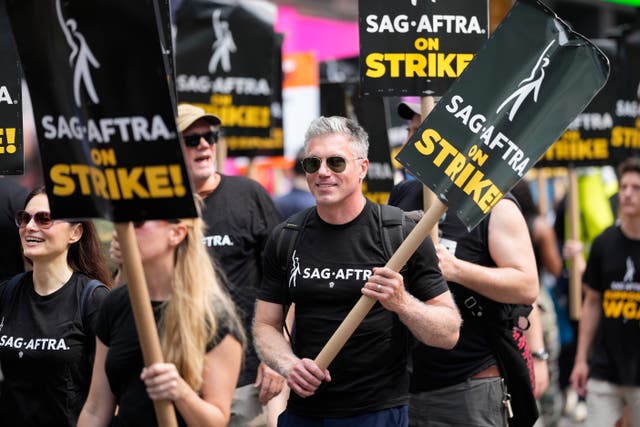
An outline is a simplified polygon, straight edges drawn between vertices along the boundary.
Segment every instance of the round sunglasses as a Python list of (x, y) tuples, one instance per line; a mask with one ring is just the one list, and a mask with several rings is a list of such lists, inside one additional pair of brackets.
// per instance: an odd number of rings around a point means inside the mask
[(15, 223), (18, 228), (22, 228), (26, 227), (29, 222), (33, 219), (37, 226), (43, 229), (48, 229), (54, 224), (55, 220), (51, 218), (50, 212), (43, 211), (37, 212), (33, 215), (23, 210), (19, 211), (15, 214)]
[(200, 143), (200, 139), (204, 138), (209, 145), (213, 145), (217, 143), (219, 138), (219, 131), (211, 131), (203, 134), (192, 134), (187, 136), (183, 136), (184, 142), (187, 147), (197, 147)]
[[(325, 159), (326, 164), (328, 168), (332, 171), (336, 173), (342, 173), (346, 168), (347, 161), (344, 157), (338, 156), (330, 156)], [(307, 157), (302, 159), (301, 164), (303, 169), (306, 173), (311, 174), (316, 173), (320, 169), (323, 159), (313, 156), (311, 157)], [(363, 158), (359, 157), (353, 160), (359, 160)]]

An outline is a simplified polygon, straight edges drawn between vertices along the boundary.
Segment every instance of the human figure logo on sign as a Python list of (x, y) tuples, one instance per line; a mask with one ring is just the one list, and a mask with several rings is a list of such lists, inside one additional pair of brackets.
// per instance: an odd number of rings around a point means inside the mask
[(233, 35), (229, 27), (229, 23), (220, 19), (222, 9), (216, 9), (212, 14), (212, 25), (216, 39), (212, 46), (213, 52), (210, 60), (208, 69), (210, 73), (215, 74), (220, 63), (224, 72), (231, 72), (230, 54), (237, 51), (237, 47), (234, 42)]
[(509, 121), (513, 121), (515, 115), (526, 98), (533, 92), (533, 98), (534, 102), (537, 102), (538, 94), (543, 80), (545, 76), (544, 68), (548, 66), (550, 62), (549, 57), (545, 56), (556, 40), (552, 40), (542, 53), (533, 69), (532, 70), (530, 76), (520, 82), (520, 88), (507, 98), (497, 109), (496, 113), (498, 113), (514, 99), (516, 99), (508, 115)]
[(74, 90), (74, 98), (77, 106), (81, 107), (80, 87), (83, 82), (88, 95), (95, 104), (99, 103), (99, 99), (94, 87), (89, 66), (90, 64), (99, 69), (100, 64), (94, 56), (83, 35), (77, 29), (77, 24), (76, 20), (72, 19), (65, 20), (61, 9), (60, 0), (56, 0), (56, 9), (61, 28), (64, 34), (68, 44), (72, 51), (69, 58), (70, 65), (74, 66), (73, 80)]

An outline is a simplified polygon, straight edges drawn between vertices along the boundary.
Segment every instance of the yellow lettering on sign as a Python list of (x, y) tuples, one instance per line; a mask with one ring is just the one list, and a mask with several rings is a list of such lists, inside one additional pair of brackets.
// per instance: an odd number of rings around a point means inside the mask
[(213, 105), (221, 105), (225, 106), (232, 105), (233, 101), (233, 99), (232, 95), (224, 94), (213, 94), (210, 98), (210, 104)]
[(609, 158), (609, 151), (608, 142), (606, 138), (581, 139), (581, 135), (579, 131), (566, 131), (556, 143), (551, 146), (544, 156), (545, 160), (568, 161), (593, 160), (605, 160)]
[(270, 106), (251, 106), (245, 105), (239, 106), (227, 105), (223, 106), (219, 105), (215, 105), (210, 108), (210, 112), (218, 116), (221, 120), (225, 127), (239, 127), (262, 128), (270, 128)]
[(124, 167), (103, 169), (82, 164), (55, 164), (49, 171), (49, 175), (53, 184), (53, 194), (64, 197), (76, 194), (84, 196), (93, 195), (105, 199), (118, 200), (122, 199), (127, 200), (138, 198), (143, 199), (153, 199), (177, 197), (183, 197), (186, 193), (186, 188), (183, 181), (181, 166), (176, 164), (142, 166), (134, 167), (129, 169)]
[[(5, 152), (9, 154), (14, 154), (17, 150), (15, 143), (16, 128), (0, 128), (0, 154), (5, 154)], [(7, 146), (5, 148), (4, 143), (6, 139)]]
[[(421, 134), (421, 138), (413, 143), (417, 151), (424, 156), (432, 157), (432, 163), (439, 168), (444, 168), (443, 173), (459, 188), (466, 194), (470, 196), (474, 202), (485, 214), (502, 198), (503, 194), (497, 186), (489, 179), (483, 179), (485, 175), (463, 154), (439, 134), (436, 130), (428, 128)], [(481, 157), (483, 164), (486, 159)], [(473, 154), (478, 154), (476, 149)]]
[(459, 53), (450, 53), (430, 52), (426, 54), (420, 53), (384, 53), (376, 52), (368, 54), (365, 58), (365, 62), (366, 68), (365, 75), (370, 78), (379, 78), (386, 77), (397, 78), (404, 77), (408, 78), (417, 77), (443, 77), (456, 78), (461, 74), (473, 58), (473, 54)]
[(627, 127), (619, 126), (614, 126), (611, 132), (611, 146), (618, 148), (631, 148), (636, 149), (640, 148), (640, 129), (636, 128)]
[(229, 137), (225, 138), (226, 143), (229, 150), (274, 150), (283, 149), (283, 134), (281, 128), (274, 128), (271, 133), (271, 137), (244, 137), (240, 136), (236, 137)]

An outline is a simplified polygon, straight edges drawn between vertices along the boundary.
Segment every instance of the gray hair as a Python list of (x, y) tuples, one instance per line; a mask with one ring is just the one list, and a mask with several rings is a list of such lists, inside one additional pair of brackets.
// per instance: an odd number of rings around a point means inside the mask
[(322, 116), (311, 122), (305, 134), (304, 148), (306, 153), (310, 140), (322, 136), (332, 134), (341, 134), (346, 136), (351, 142), (351, 151), (356, 157), (363, 158), (367, 158), (369, 146), (368, 135), (364, 129), (353, 120), (339, 116), (326, 117)]

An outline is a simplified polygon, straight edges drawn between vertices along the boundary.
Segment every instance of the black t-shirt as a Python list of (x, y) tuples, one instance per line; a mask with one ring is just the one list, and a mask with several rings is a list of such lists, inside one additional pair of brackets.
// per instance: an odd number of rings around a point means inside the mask
[(15, 213), (23, 208), (25, 199), (28, 192), (15, 181), (8, 178), (2, 178), (0, 181), (0, 236), (2, 236), (2, 243), (0, 246), (0, 282), (5, 280), (25, 270), (22, 255), (22, 251), (18, 229), (15, 224), (14, 217)]
[(633, 240), (626, 237), (618, 226), (610, 226), (593, 241), (583, 280), (588, 286), (601, 293), (602, 297), (601, 317), (590, 355), (590, 377), (611, 382), (619, 385), (640, 387), (640, 240)]
[[(411, 379), (411, 391), (416, 392), (437, 389), (462, 382), (487, 367), (496, 363), (483, 329), (485, 325), (466, 317), (461, 327), (459, 340), (453, 349), (449, 350), (432, 347), (419, 343), (415, 348), (413, 354), (413, 373)], [(488, 230), (489, 216), (485, 217), (479, 225), (469, 232), (464, 224), (453, 214), (447, 213), (439, 224), (440, 243), (447, 247), (457, 258), (483, 266), (494, 267), (495, 263), (490, 256), (488, 245)], [(408, 211), (423, 208), (422, 182), (415, 180), (399, 183), (391, 192), (389, 203)], [(463, 315), (465, 300), (471, 296), (486, 305), (488, 300), (454, 282), (448, 282), (452, 293)]]
[[(289, 272), (282, 268), (288, 263), (277, 256), (275, 246), (284, 223), (277, 227), (267, 243), (264, 260), (265, 272), (258, 298), (265, 301), (280, 304), (296, 303), (294, 349), (297, 357), (314, 359), (361, 296), (361, 288), (371, 274), (372, 268), (385, 265), (387, 260), (381, 241), (377, 211), (373, 203), (368, 201), (361, 214), (351, 222), (341, 225), (332, 225), (322, 221), (314, 209), (309, 215), (305, 226), (298, 237)], [(324, 384), (314, 395), (303, 399), (294, 393), (290, 394), (288, 409), (295, 413), (313, 417), (342, 417), (394, 407), (408, 403), (408, 377), (407, 362), (409, 350), (410, 332), (395, 314), (376, 303), (329, 367), (332, 381)], [(448, 290), (438, 268), (434, 248), (430, 240), (426, 240), (411, 258), (403, 272), (406, 289), (419, 300), (426, 301)]]
[[(118, 413), (112, 421), (112, 426), (157, 426), (153, 404), (146, 392), (145, 386), (140, 377), (144, 364), (137, 334), (127, 286), (121, 286), (113, 291), (106, 299), (100, 312), (96, 328), (97, 335), (100, 340), (108, 349), (105, 364), (105, 370), (112, 392), (116, 398), (118, 406)], [(211, 351), (228, 333), (238, 337), (237, 329), (229, 321), (229, 317), (218, 319), (218, 328), (216, 336), (212, 342), (208, 344), (206, 351)], [(152, 301), (154, 316), (157, 325), (163, 310), (164, 303)], [(176, 411), (179, 425), (186, 425), (180, 414)]]
[(0, 363), (5, 377), (0, 394), (0, 425), (5, 426), (75, 426), (89, 389), (95, 344), (95, 324), (99, 307), (109, 291), (106, 287), (97, 287), (88, 298), (84, 310), (84, 322), (79, 306), (82, 291), (90, 279), (79, 273), (74, 273), (69, 281), (54, 293), (44, 296), (37, 294), (33, 288), (32, 273), (28, 272), (8, 296), (4, 285), (0, 287)]
[(238, 387), (255, 382), (259, 359), (254, 349), (251, 331), (255, 305), (256, 293), (262, 279), (261, 255), (267, 238), (270, 232), (279, 221), (279, 215), (270, 196), (260, 184), (248, 178), (222, 175), (218, 188), (205, 199), (203, 218), (207, 226), (205, 242), (210, 254), (214, 258), (226, 277), (227, 287), (243, 323), (248, 341), (245, 352), (243, 368), (238, 383)]

